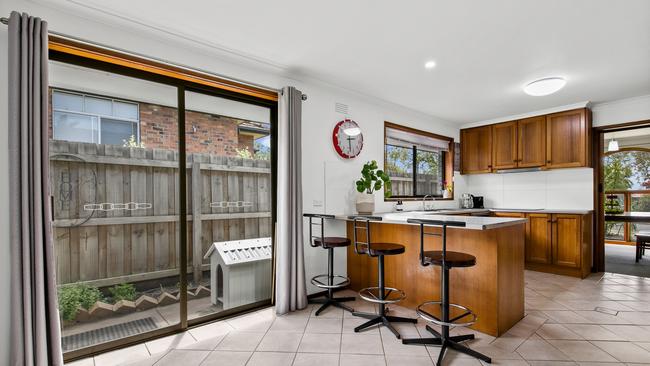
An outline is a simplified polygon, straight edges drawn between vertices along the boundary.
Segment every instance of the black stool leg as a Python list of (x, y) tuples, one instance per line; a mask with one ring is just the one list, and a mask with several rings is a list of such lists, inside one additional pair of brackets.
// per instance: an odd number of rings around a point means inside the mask
[[(316, 312), (315, 315), (317, 316), (330, 306), (333, 306), (351, 312), (355, 311), (352, 308), (342, 303), (345, 302), (354, 301), (357, 299), (354, 297), (340, 297), (338, 298), (334, 297), (334, 288), (328, 288), (327, 293), (324, 299), (314, 299), (310, 300), (310, 303), (323, 304)], [(327, 248), (328, 252), (328, 286), (332, 286), (334, 277), (334, 258), (333, 248)]]
[[(385, 326), (399, 339), (401, 339), (399, 332), (392, 326), (391, 322), (400, 322), (417, 323), (417, 319), (392, 316), (388, 316), (386, 306), (384, 303), (379, 303), (379, 314), (371, 314), (367, 313), (353, 312), (353, 315), (369, 319), (369, 321), (355, 328), (355, 332), (358, 332), (369, 327), (374, 325)], [(379, 254), (378, 258), (379, 280), (379, 285), (378, 283), (380, 300), (381, 301), (385, 299), (384, 268), (384, 256)]]

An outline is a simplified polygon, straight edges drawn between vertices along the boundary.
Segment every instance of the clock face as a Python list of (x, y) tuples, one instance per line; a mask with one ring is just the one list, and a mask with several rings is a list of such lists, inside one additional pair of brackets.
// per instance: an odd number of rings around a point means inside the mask
[(353, 158), (359, 155), (363, 146), (363, 136), (359, 127), (355, 121), (348, 119), (346, 119), (337, 123), (333, 131), (333, 144), (335, 149), (340, 156), (347, 159)]

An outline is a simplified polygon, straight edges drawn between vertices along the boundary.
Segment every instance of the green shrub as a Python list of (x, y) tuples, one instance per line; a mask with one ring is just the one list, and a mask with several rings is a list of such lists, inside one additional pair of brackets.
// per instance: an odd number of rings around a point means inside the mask
[(77, 312), (78, 307), (82, 307), (87, 310), (98, 301), (103, 300), (102, 294), (98, 288), (84, 284), (78, 283), (61, 286), (58, 290), (58, 296), (59, 310), (61, 315), (64, 320), (74, 320)]
[(136, 297), (136, 290), (134, 285), (129, 283), (122, 284), (116, 285), (109, 289), (110, 294), (115, 302), (122, 300), (134, 301)]

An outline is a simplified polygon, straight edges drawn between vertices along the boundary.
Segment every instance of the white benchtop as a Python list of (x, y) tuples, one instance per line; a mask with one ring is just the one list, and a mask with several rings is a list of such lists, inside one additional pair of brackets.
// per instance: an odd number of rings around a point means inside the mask
[[(485, 230), (527, 223), (527, 219), (523, 218), (490, 217), (484, 216), (463, 216), (451, 214), (446, 214), (447, 210), (438, 212), (426, 212), (422, 211), (408, 212), (377, 213), (367, 216), (377, 217), (381, 217), (382, 221), (373, 221), (377, 223), (396, 224), (401, 224), (416, 225), (407, 223), (407, 219), (423, 219), (456, 222), (463, 222), (467, 225), (464, 227), (455, 227), (459, 229)], [(335, 218), (341, 220), (351, 220), (348, 215), (335, 215)], [(476, 209), (476, 212), (481, 211), (488, 211)], [(463, 210), (463, 212), (468, 212), (468, 210)]]

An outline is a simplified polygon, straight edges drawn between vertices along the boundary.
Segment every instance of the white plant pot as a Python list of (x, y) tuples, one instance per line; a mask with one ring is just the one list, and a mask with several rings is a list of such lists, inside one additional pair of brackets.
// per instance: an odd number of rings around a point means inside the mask
[(445, 189), (443, 192), (443, 198), (446, 199), (451, 197), (451, 193), (449, 191)]
[(356, 209), (359, 214), (372, 214), (375, 209), (375, 200), (373, 194), (361, 193), (357, 193), (356, 205)]

